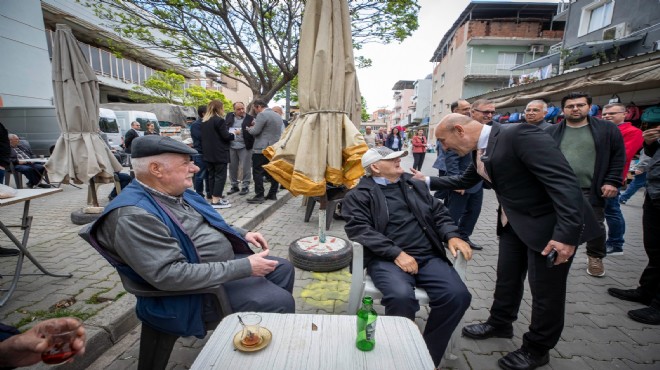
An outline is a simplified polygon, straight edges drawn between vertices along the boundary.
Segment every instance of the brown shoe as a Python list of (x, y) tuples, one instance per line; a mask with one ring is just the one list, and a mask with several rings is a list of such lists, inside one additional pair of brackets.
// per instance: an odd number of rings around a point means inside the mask
[(601, 277), (605, 275), (605, 271), (603, 263), (601, 258), (599, 258), (588, 256), (588, 262), (587, 273), (592, 276), (597, 277)]

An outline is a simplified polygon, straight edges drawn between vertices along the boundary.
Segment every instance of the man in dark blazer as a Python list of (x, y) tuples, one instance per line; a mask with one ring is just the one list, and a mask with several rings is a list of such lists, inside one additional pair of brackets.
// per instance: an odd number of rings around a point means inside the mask
[[(525, 275), (529, 272), (529, 283), (533, 297), (532, 320), (528, 332), (523, 335), (522, 347), (501, 358), (498, 363), (503, 369), (534, 369), (549, 362), (548, 352), (556, 345), (563, 329), (567, 277), (576, 247), (580, 243), (584, 222), (584, 212), (590, 208), (583, 198), (575, 176), (551, 137), (532, 125), (522, 124), (501, 125), (495, 122), (489, 127), (461, 114), (449, 114), (437, 125), (435, 133), (445, 149), (452, 149), (461, 156), (476, 150), (475, 162), (460, 176), (426, 178), (432, 190), (441, 188), (466, 189), (483, 180), (495, 190), (500, 206), (497, 229), (500, 236), (496, 286), (489, 319), (484, 323), (469, 325), (463, 328), (463, 335), (475, 339), (498, 337), (511, 338), (523, 294)], [(549, 257), (555, 254), (554, 261), (547, 265)], [(416, 178), (425, 178), (417, 172)]]
[(135, 121), (131, 123), (131, 129), (128, 130), (125, 135), (124, 140), (124, 145), (125, 153), (130, 154), (131, 154), (131, 151), (132, 141), (139, 136), (138, 130), (141, 128), (139, 123)]

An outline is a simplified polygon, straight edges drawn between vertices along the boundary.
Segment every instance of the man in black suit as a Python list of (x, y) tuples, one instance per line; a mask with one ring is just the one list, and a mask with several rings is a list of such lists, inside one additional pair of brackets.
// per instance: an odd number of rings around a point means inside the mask
[[(569, 269), (583, 229), (583, 216), (588, 207), (583, 198), (573, 171), (550, 136), (532, 125), (522, 124), (501, 125), (495, 122), (489, 127), (461, 114), (449, 114), (437, 125), (435, 133), (445, 149), (452, 149), (461, 156), (476, 150), (475, 162), (460, 176), (428, 178), (432, 191), (439, 188), (466, 189), (483, 180), (495, 191), (501, 206), (498, 219), (499, 251), (496, 286), (489, 319), (484, 323), (469, 325), (463, 328), (463, 335), (475, 339), (498, 337), (511, 338), (523, 294), (525, 276), (528, 272), (533, 301), (532, 320), (528, 332), (524, 334), (521, 348), (506, 355), (497, 362), (503, 369), (534, 369), (549, 362), (548, 352), (556, 345), (563, 329), (566, 286)], [(550, 252), (557, 255), (550, 268), (546, 265)], [(425, 178), (417, 172), (416, 178)]]
[(124, 140), (125, 153), (130, 154), (131, 152), (131, 148), (132, 142), (135, 138), (139, 137), (139, 133), (136, 131), (140, 130), (140, 123), (139, 123), (135, 121), (131, 123), (131, 129), (128, 130), (125, 135)]

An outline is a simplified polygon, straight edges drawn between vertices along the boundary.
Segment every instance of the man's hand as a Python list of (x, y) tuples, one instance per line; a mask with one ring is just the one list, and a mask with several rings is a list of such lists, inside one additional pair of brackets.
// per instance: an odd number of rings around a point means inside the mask
[(413, 178), (413, 179), (422, 181), (426, 181), (426, 176), (421, 173), (423, 172), (418, 171), (413, 168), (410, 168), (411, 173), (414, 175)]
[(602, 197), (606, 198), (610, 198), (614, 197), (618, 194), (618, 190), (615, 186), (604, 184), (601, 188), (602, 193)]
[(405, 272), (413, 275), (418, 273), (418, 265), (415, 259), (406, 253), (402, 251), (393, 262)]
[[(36, 325), (24, 333), (13, 336), (0, 343), (0, 366), (5, 367), (19, 367), (32, 365), (41, 362), (41, 353), (46, 351), (49, 347), (48, 340), (41, 335), (40, 330), (47, 325), (54, 325), (72, 329), (78, 325), (78, 321), (71, 318), (59, 318), (46, 320)], [(76, 355), (80, 355), (84, 353), (85, 347), (85, 329), (81, 324), (76, 333), (76, 338), (72, 344), (72, 349)], [(69, 362), (74, 360), (72, 357)]]
[(257, 232), (248, 232), (245, 236), (246, 241), (247, 241), (252, 244), (263, 249), (264, 250), (268, 250), (269, 248), (268, 244), (266, 240), (261, 233)]
[(269, 250), (264, 250), (264, 251), (257, 253), (247, 257), (250, 262), (252, 270), (252, 276), (257, 276), (261, 277), (266, 275), (273, 271), (278, 264), (278, 262), (273, 260), (269, 260), (265, 258), (269, 254)]
[(461, 252), (467, 261), (471, 260), (472, 256), (472, 250), (467, 242), (457, 237), (448, 239), (447, 245), (448, 243), (448, 248), (454, 257), (457, 257), (457, 250)]
[(568, 260), (575, 252), (576, 247), (571, 245), (565, 244), (554, 240), (550, 240), (547, 245), (541, 253), (545, 257), (553, 249), (557, 250), (557, 257), (554, 264), (556, 265), (567, 262)]
[(649, 145), (660, 138), (660, 126), (656, 126), (658, 127), (648, 129), (643, 132), (643, 137), (646, 144)]

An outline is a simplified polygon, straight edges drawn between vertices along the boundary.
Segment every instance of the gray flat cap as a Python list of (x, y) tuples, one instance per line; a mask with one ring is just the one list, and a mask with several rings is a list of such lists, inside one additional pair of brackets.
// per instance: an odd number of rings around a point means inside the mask
[(131, 158), (139, 158), (157, 155), (167, 153), (176, 153), (192, 155), (199, 152), (183, 143), (166, 136), (150, 135), (139, 137), (134, 139), (131, 145)]

